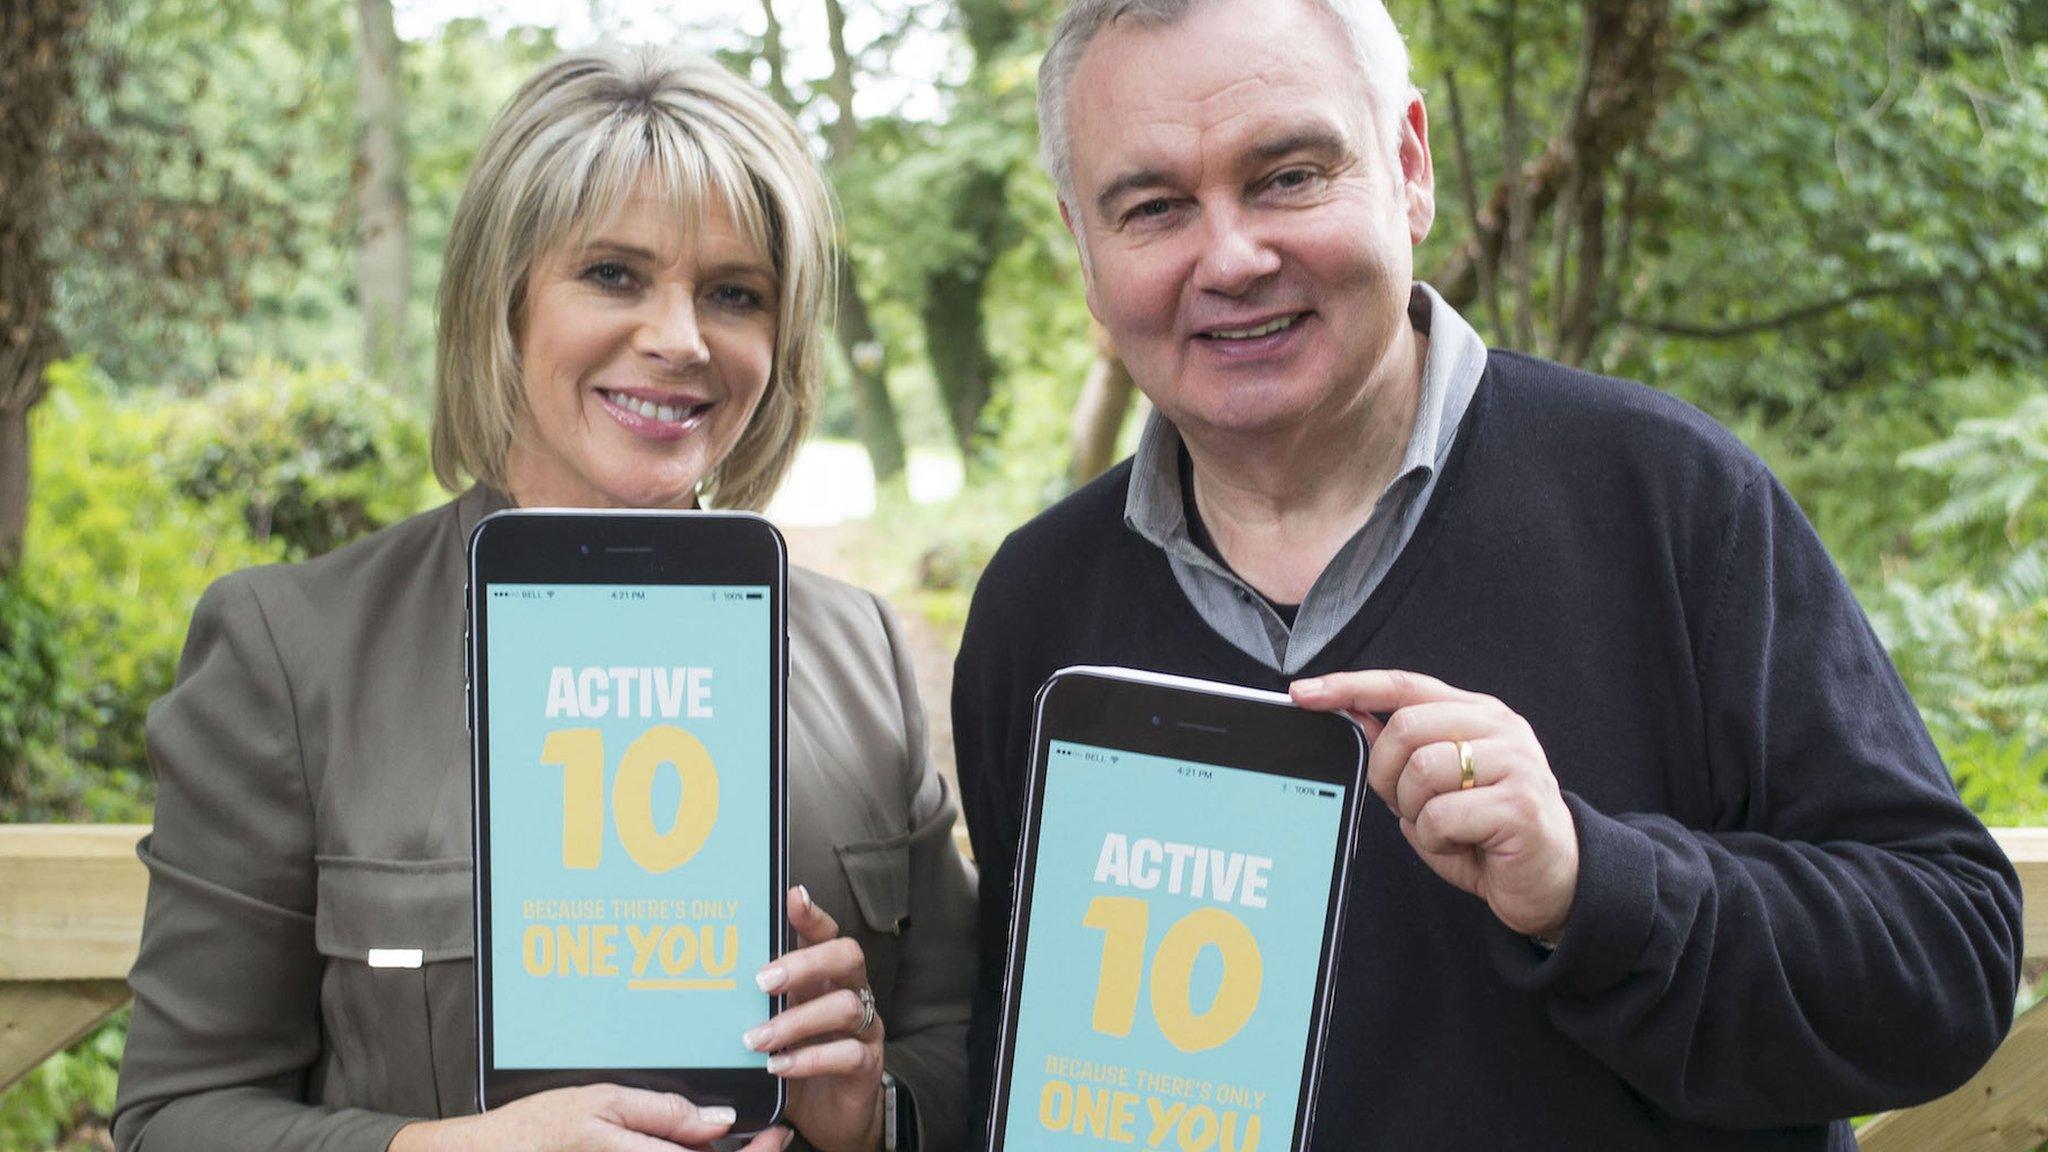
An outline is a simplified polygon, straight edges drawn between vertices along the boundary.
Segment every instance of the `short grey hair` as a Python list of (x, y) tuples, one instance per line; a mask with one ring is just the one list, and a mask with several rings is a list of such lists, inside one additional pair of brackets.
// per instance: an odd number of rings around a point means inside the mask
[(749, 84), (708, 58), (662, 47), (604, 48), (560, 55), (527, 80), (499, 114), (481, 147), (453, 218), (439, 291), (432, 459), (437, 478), (452, 490), (470, 478), (503, 490), (515, 426), (527, 403), (517, 345), (530, 278), (540, 260), (564, 245), (581, 244), (614, 220), (646, 181), (682, 228), (694, 231), (714, 202), (730, 208), (741, 231), (772, 263), (776, 281), (774, 357), (767, 391), (731, 452), (702, 480), (699, 495), (721, 507), (759, 509), (773, 494), (817, 412), (826, 350), (822, 322), (833, 297), (835, 216), (828, 184), (801, 131), (784, 111)]
[[(1059, 21), (1039, 70), (1037, 99), (1041, 161), (1065, 205), (1075, 209), (1070, 140), (1067, 128), (1067, 94), (1087, 47), (1106, 27), (1124, 20), (1154, 28), (1174, 25), (1206, 0), (1073, 0)], [(1411, 90), (1409, 55), (1404, 42), (1382, 0), (1306, 0), (1335, 17), (1345, 31), (1378, 109), (1377, 127), (1398, 148), (1399, 130)]]

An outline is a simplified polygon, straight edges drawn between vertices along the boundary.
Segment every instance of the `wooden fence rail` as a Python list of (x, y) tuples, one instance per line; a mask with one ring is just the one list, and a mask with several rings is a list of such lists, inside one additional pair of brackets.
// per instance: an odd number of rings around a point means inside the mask
[[(0, 826), (0, 1089), (9, 1085), (98, 1025), (128, 1000), (125, 976), (135, 956), (146, 893), (146, 876), (133, 849), (148, 827), (136, 825)], [(2023, 1015), (1990, 1064), (1968, 1084), (1940, 1100), (1873, 1119), (1857, 1133), (1864, 1152), (2030, 1152), (2048, 1142), (2048, 1001)], [(2048, 959), (2048, 827), (1993, 830), (2018, 869), (2026, 896), (2024, 953), (2031, 960)]]

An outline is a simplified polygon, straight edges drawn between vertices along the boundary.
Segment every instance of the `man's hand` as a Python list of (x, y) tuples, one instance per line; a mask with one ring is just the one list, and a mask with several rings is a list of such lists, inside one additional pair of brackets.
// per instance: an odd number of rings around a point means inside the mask
[[(1347, 712), (1364, 727), (1371, 745), (1366, 782), (1396, 813), (1404, 836), (1438, 876), (1484, 900), (1498, 919), (1518, 933), (1553, 939), (1562, 932), (1574, 898), (1579, 872), (1579, 849), (1574, 821), (1531, 725), (1497, 699), (1458, 689), (1428, 676), (1391, 669), (1336, 673), (1293, 683), (1290, 690), (1297, 705), (1310, 710)], [(1473, 778), (1469, 788), (1463, 781), (1459, 741), (1468, 747)]]

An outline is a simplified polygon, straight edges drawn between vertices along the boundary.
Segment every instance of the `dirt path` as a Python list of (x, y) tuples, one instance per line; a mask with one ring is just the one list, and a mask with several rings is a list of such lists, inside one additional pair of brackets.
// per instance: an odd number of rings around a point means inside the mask
[[(919, 694), (929, 721), (931, 753), (936, 766), (958, 793), (950, 708), (950, 689), (953, 654), (911, 605), (891, 602), (911, 653)], [(862, 543), (864, 530), (858, 522), (826, 527), (789, 526), (782, 529), (789, 545), (792, 562), (841, 579), (859, 583), (847, 556)]]

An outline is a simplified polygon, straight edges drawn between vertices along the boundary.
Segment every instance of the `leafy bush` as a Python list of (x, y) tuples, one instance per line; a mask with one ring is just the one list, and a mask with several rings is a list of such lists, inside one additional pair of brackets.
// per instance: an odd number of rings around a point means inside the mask
[(281, 540), (287, 559), (317, 555), (418, 510), (427, 498), (428, 435), (415, 410), (389, 391), (365, 385), (343, 370), (332, 368), (294, 372), (274, 363), (263, 363), (243, 379), (210, 389), (202, 399), (174, 406), (169, 423), (169, 469), (181, 493), (199, 503), (237, 506), (254, 541)]
[(36, 412), (32, 510), (24, 564), (0, 590), (6, 623), (0, 646), (0, 718), (20, 718), (0, 740), (0, 818), (15, 820), (130, 820), (146, 818), (148, 791), (141, 732), (148, 705), (170, 687), (191, 611), (208, 583), (237, 568), (312, 554), (408, 514), (428, 502), (424, 434), (419, 419), (392, 397), (333, 372), (292, 373), (270, 366), (195, 398), (116, 388), (80, 360), (51, 368), (51, 395)]
[(49, 1059), (0, 1096), (0, 1149), (40, 1149), (57, 1147), (86, 1149), (103, 1146), (85, 1137), (84, 1130), (113, 1112), (119, 1065), (127, 1031), (128, 1013), (125, 1009), (81, 1043)]
[(1914, 555), (1901, 565), (1873, 605), (1873, 618), (1919, 703), (1966, 799), (1994, 823), (2038, 823), (2048, 819), (2048, 537), (2048, 398), (2036, 396), (2000, 418), (1963, 420), (1949, 437), (1903, 456), (1904, 466), (1945, 482), (1948, 496), (1913, 526)]

